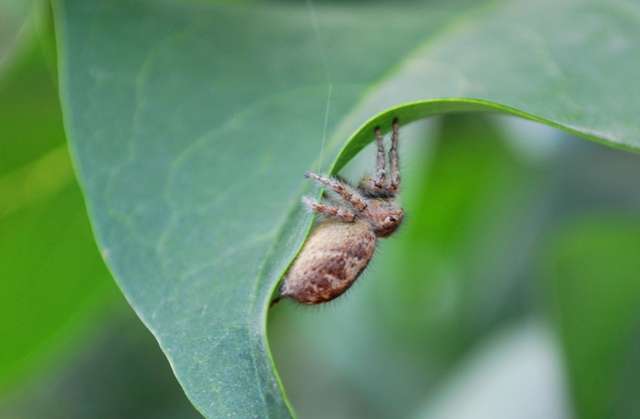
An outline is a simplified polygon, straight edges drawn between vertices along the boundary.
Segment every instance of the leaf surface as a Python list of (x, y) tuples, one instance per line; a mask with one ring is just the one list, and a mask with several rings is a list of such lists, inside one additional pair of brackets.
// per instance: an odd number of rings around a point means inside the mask
[(301, 174), (331, 164), (334, 174), (372, 138), (372, 128), (379, 123), (386, 132), (393, 116), (405, 123), (434, 114), (468, 111), (495, 111), (526, 116), (614, 146), (639, 149), (635, 70), (640, 62), (640, 46), (632, 40), (640, 27), (636, 6), (621, 2), (499, 2), (474, 10), (462, 4), (378, 4), (221, 3), (64, 0), (58, 3), (56, 16), (60, 42), (61, 89), (68, 137), (101, 250), (130, 303), (159, 341), (189, 397), (206, 417), (288, 417), (290, 413), (270, 361), (265, 332), (266, 311), (273, 289), (307, 233), (311, 218), (300, 209), (299, 196), (311, 188)]

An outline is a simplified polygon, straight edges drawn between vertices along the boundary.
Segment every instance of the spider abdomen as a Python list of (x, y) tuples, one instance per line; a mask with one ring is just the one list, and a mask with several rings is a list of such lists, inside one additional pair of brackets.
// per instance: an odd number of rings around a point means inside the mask
[(369, 224), (361, 219), (357, 219), (352, 222), (329, 220), (324, 221), (315, 226), (299, 254), (285, 275), (280, 292), (282, 297), (289, 297), (300, 303), (311, 305), (327, 302), (336, 298), (344, 293), (356, 280), (368, 264), (374, 252), (376, 244), (376, 236)]

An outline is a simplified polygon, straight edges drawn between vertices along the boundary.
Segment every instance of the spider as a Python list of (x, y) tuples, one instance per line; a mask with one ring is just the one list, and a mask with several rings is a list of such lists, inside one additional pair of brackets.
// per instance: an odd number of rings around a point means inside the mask
[(312, 305), (325, 303), (338, 297), (350, 288), (367, 266), (375, 250), (377, 238), (386, 238), (393, 234), (402, 222), (404, 212), (396, 199), (400, 184), (400, 176), (398, 156), (399, 127), (397, 117), (392, 124), (392, 143), (388, 154), (390, 172), (387, 176), (383, 140), (380, 128), (376, 127), (374, 131), (377, 143), (376, 171), (374, 177), (365, 174), (355, 189), (343, 180), (308, 172), (304, 176), (335, 192), (335, 199), (328, 198), (320, 202), (308, 196), (302, 198), (303, 204), (311, 211), (326, 216), (313, 229), (300, 252), (286, 273), (280, 289), (280, 295), (271, 305), (284, 298), (288, 297), (302, 304)]

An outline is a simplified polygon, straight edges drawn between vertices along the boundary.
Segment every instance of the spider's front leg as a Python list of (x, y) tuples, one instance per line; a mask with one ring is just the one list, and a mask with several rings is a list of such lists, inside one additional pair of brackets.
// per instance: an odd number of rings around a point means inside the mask
[(323, 175), (308, 172), (305, 173), (305, 177), (313, 180), (331, 189), (359, 211), (364, 211), (367, 207), (365, 200), (359, 193), (355, 191), (349, 186), (339, 181)]
[(325, 214), (332, 217), (339, 219), (346, 222), (353, 222), (357, 216), (354, 213), (344, 208), (340, 208), (318, 202), (312, 198), (305, 196), (302, 199), (303, 204), (312, 211), (318, 213)]
[(376, 173), (374, 182), (373, 187), (379, 190), (383, 188), (385, 180), (385, 153), (383, 139), (380, 128), (379, 126), (374, 129), (377, 145), (376, 168)]
[(397, 192), (399, 188), (400, 182), (401, 177), (399, 167), (398, 149), (399, 135), (399, 128), (398, 119), (394, 118), (392, 125), (392, 143), (391, 147), (389, 151), (389, 157), (391, 176), (390, 188), (393, 192)]

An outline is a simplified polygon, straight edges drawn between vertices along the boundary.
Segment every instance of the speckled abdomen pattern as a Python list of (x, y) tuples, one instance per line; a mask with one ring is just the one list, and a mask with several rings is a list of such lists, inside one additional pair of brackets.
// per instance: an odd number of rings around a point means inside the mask
[(320, 223), (314, 228), (296, 259), (287, 272), (281, 290), (281, 296), (291, 298), (300, 303), (313, 305), (327, 302), (343, 294), (357, 279), (369, 262), (374, 252), (376, 244), (376, 237), (371, 227), (364, 221), (357, 219), (353, 222), (327, 220)]

